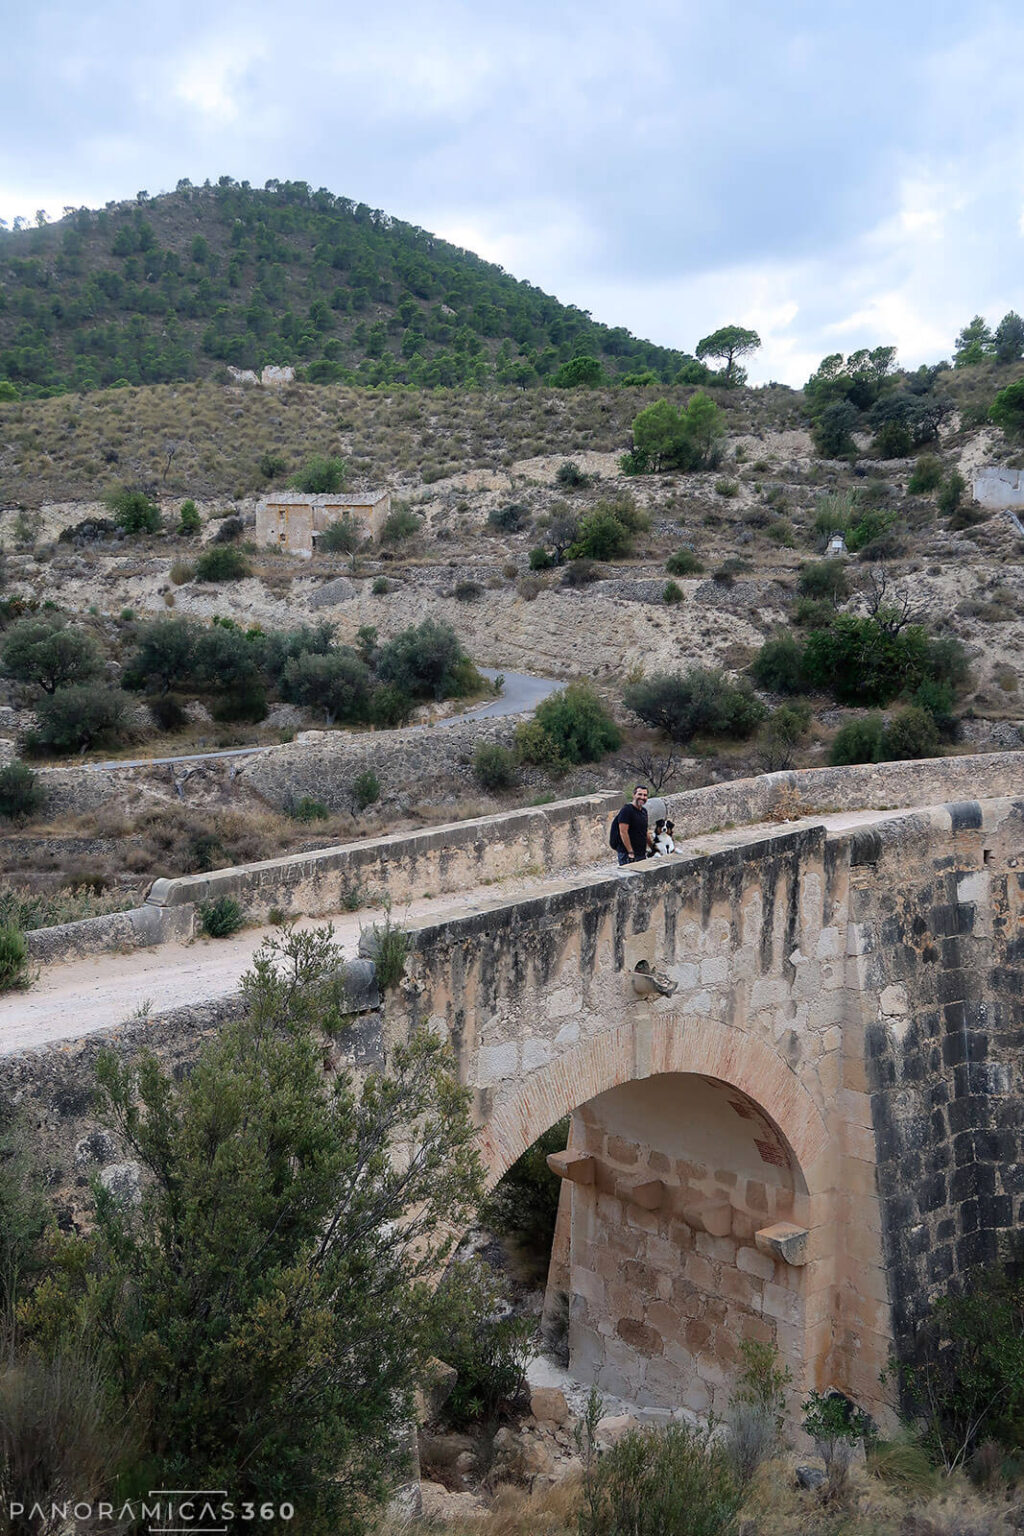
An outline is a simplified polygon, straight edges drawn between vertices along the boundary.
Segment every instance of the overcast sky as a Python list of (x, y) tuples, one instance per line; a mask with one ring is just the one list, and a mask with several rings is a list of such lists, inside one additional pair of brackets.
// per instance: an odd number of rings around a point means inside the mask
[(893, 343), (908, 366), (950, 355), (957, 330), (978, 310), (994, 323), (1010, 308), (1024, 312), (1024, 6), (1004, 0), (716, 0), (588, 0), (444, 0), (355, 6), (348, 0), (168, 0), (159, 8), (132, 0), (0, 0), (0, 24), (8, 41), (0, 65), (0, 216), (12, 217), (172, 189), (179, 178), (301, 179), (363, 201), (454, 240), (607, 322), (691, 352), (700, 336), (729, 321), (756, 327), (765, 343), (750, 378), (802, 383), (825, 353)]

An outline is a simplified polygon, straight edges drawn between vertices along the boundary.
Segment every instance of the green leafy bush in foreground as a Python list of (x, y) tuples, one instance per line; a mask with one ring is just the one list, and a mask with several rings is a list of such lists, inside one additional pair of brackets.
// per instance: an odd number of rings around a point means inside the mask
[(750, 736), (769, 712), (745, 681), (733, 682), (723, 673), (714, 669), (690, 668), (685, 674), (658, 673), (630, 685), (623, 696), (625, 704), (646, 723), (662, 730), (674, 741), (687, 742), (698, 734), (744, 739)]
[(23, 934), (16, 928), (8, 926), (0, 926), (0, 993), (15, 989), (26, 984), (28, 975), (28, 950)]
[(199, 905), (200, 930), (208, 937), (215, 938), (232, 936), (244, 925), (244, 912), (238, 901), (229, 896), (223, 896)]

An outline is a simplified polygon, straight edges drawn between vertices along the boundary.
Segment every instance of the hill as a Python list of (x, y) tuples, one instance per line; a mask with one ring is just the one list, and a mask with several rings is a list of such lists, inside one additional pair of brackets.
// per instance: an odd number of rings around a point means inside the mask
[(312, 382), (446, 386), (495, 382), (514, 385), (556, 379), (560, 368), (581, 356), (596, 358), (609, 379), (649, 370), (665, 381), (675, 380), (687, 355), (635, 338), (624, 328), (609, 328), (498, 267), (381, 211), (300, 182), (270, 182), (261, 190), (223, 176), (216, 185), (180, 182), (174, 193), (108, 205), (104, 210), (68, 209), (60, 222), (0, 232), (0, 377), (22, 397), (107, 386), (225, 377), (226, 366), (257, 370), (268, 364), (294, 365)]

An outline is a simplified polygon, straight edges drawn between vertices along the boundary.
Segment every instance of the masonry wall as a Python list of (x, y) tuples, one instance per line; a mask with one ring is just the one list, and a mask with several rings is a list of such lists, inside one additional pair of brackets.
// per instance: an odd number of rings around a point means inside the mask
[[(927, 822), (896, 842), (882, 828), (854, 874), (851, 942), (865, 988), (878, 998), (878, 1014), (865, 1031), (866, 1061), (871, 1090), (885, 1252), (890, 1280), (895, 1334), (906, 1353), (912, 1349), (915, 1329), (938, 1291), (967, 1282), (979, 1268), (1002, 1260), (1024, 1260), (1021, 1235), (1024, 1218), (1024, 801), (996, 805), (968, 802), (948, 807), (950, 836), (937, 847)], [(914, 841), (922, 858), (910, 856)]]

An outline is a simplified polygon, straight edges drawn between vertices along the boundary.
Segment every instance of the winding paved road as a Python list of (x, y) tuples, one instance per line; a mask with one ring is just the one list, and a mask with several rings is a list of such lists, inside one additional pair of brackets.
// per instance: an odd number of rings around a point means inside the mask
[[(543, 699), (563, 685), (556, 680), (509, 672), (503, 673), (493, 668), (478, 668), (482, 675), (492, 681), (499, 676), (503, 677), (504, 685), (501, 695), (492, 701), (432, 723), (406, 728), (414, 730), (436, 729), (472, 720), (531, 712)], [(273, 749), (273, 744), (145, 759), (119, 759), (79, 765), (85, 768), (95, 770), (157, 766), (251, 755)]]

